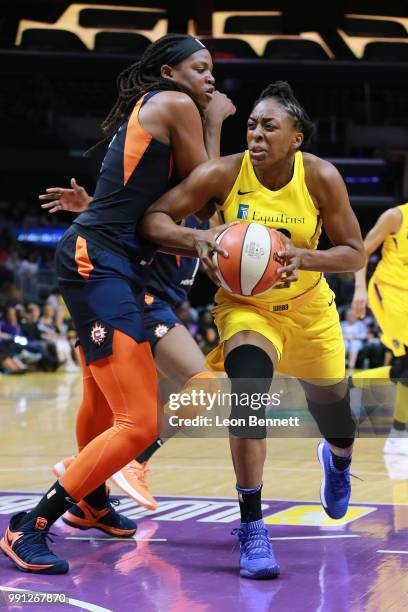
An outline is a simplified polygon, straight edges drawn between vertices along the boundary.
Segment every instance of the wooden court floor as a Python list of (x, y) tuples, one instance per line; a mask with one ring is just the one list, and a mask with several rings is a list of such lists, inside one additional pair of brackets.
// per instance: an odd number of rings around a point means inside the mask
[[(12, 377), (0, 375), (0, 418), (2, 437), (0, 448), (0, 490), (17, 491), (43, 491), (52, 484), (51, 466), (58, 460), (75, 452), (74, 422), (82, 391), (80, 374), (47, 373)], [(200, 439), (183, 437), (170, 440), (155, 454), (150, 463), (152, 471), (149, 478), (151, 492), (156, 495), (234, 497), (234, 478), (227, 439)], [(303, 501), (318, 500), (321, 475), (320, 467), (316, 459), (316, 439), (273, 439), (268, 441), (268, 459), (265, 467), (263, 494), (265, 498)], [(352, 479), (352, 502), (408, 504), (408, 457), (398, 456), (384, 457), (382, 451), (384, 440), (371, 438), (356, 440), (352, 471), (362, 480)]]

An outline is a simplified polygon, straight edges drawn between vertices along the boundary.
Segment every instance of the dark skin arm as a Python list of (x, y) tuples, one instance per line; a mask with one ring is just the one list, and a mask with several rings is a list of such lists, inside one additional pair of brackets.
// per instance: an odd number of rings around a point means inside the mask
[(359, 225), (350, 204), (345, 184), (337, 169), (330, 163), (311, 155), (304, 154), (305, 176), (309, 192), (319, 210), (324, 228), (333, 246), (326, 250), (295, 249), (299, 262), (299, 269), (326, 272), (337, 272), (356, 271), (365, 265), (366, 255)]
[(228, 256), (215, 242), (217, 236), (228, 225), (215, 227), (208, 230), (198, 230), (180, 226), (175, 222), (205, 208), (210, 202), (222, 202), (231, 188), (238, 172), (242, 158), (241, 154), (209, 161), (199, 166), (183, 181), (174, 188), (165, 194), (154, 204), (150, 207), (139, 225), (139, 229), (144, 236), (166, 248), (187, 250), (199, 256), (206, 270), (215, 282), (216, 278), (216, 268), (211, 259), (211, 252), (216, 251)]
[[(205, 113), (204, 134), (201, 118), (193, 101), (190, 97), (183, 93), (172, 91), (158, 93), (139, 111), (139, 117), (143, 128), (159, 141), (172, 146), (175, 167), (180, 178), (184, 178), (196, 167), (201, 163), (219, 154), (221, 127), (224, 120), (230, 115), (235, 113), (235, 107), (226, 95), (216, 91), (210, 104)], [(86, 209), (92, 200), (84, 188), (77, 184), (75, 179), (71, 179), (71, 189), (56, 187), (46, 189), (47, 193), (39, 196), (40, 200), (46, 201), (41, 208), (48, 209), (51, 214), (63, 210), (80, 213)], [(202, 211), (201, 216), (203, 220), (212, 215), (211, 210)]]
[[(216, 274), (218, 269), (211, 259), (212, 252), (217, 251), (225, 257), (229, 255), (215, 243), (217, 236), (232, 223), (219, 226), (214, 226), (207, 230), (197, 230), (179, 226), (175, 222), (202, 209), (210, 202), (222, 203), (226, 198), (234, 183), (241, 165), (243, 153), (208, 161), (197, 168), (184, 181), (168, 192), (149, 208), (139, 227), (144, 236), (167, 248), (190, 250), (201, 259), (204, 268), (215, 283), (219, 284)], [(285, 274), (285, 282), (289, 283), (297, 279), (292, 263), (288, 261), (288, 266), (282, 267), (279, 271), (280, 275)], [(281, 255), (286, 256), (285, 250)]]
[[(199, 231), (177, 226), (175, 221), (194, 213), (212, 201), (223, 203), (235, 180), (242, 160), (242, 153), (208, 162), (199, 167), (183, 182), (165, 195), (149, 208), (141, 224), (141, 230), (148, 238), (166, 246), (194, 249), (211, 275), (215, 274), (215, 267), (212, 263), (209, 251), (218, 250), (215, 239), (221, 228)], [(306, 182), (310, 193), (320, 212), (325, 230), (334, 246), (326, 251), (318, 251), (297, 248), (285, 239), (285, 251), (281, 253), (286, 259), (287, 265), (279, 271), (286, 276), (285, 281), (290, 282), (295, 279), (295, 268), (307, 270), (340, 272), (359, 269), (365, 264), (365, 253), (359, 225), (350, 205), (346, 188), (340, 175), (333, 165), (314, 156), (305, 155)]]

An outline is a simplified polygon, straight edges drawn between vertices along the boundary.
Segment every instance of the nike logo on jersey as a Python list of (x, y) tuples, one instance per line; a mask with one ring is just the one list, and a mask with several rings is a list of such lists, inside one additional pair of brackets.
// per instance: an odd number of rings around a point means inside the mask
[(255, 192), (253, 190), (251, 191), (246, 191), (244, 192), (240, 190), (238, 190), (238, 195), (245, 195), (251, 193)]
[(328, 302), (328, 306), (331, 306), (333, 304), (334, 300), (334, 296), (333, 295), (330, 302)]

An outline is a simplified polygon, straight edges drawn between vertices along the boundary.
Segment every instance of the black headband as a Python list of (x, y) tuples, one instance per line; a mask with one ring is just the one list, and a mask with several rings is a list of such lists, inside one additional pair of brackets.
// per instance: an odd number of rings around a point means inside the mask
[(168, 49), (165, 57), (163, 63), (172, 66), (176, 65), (194, 53), (207, 47), (197, 39), (193, 37), (189, 37), (176, 44)]

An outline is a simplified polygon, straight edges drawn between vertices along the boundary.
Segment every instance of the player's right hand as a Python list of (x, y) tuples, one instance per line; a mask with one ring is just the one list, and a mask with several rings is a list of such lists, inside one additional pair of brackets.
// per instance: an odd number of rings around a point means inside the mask
[(351, 307), (352, 310), (358, 318), (363, 319), (366, 315), (366, 310), (368, 302), (368, 297), (367, 288), (357, 287), (355, 289)]
[(205, 112), (206, 119), (213, 120), (219, 120), (224, 121), (228, 117), (234, 115), (236, 111), (236, 107), (227, 95), (215, 89), (212, 99), (207, 108)]
[(54, 187), (45, 189), (47, 193), (39, 195), (39, 200), (47, 200), (47, 203), (41, 205), (41, 208), (48, 209), (50, 213), (55, 213), (63, 210), (78, 213), (82, 212), (87, 209), (89, 204), (92, 199), (84, 188), (76, 183), (75, 177), (70, 180), (71, 185), (71, 189), (67, 188)]

